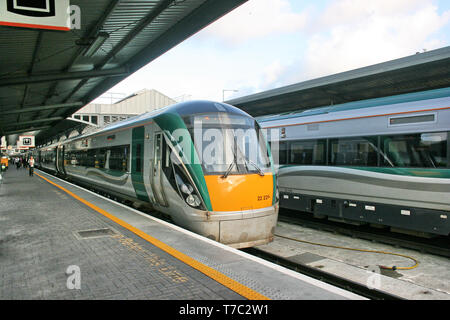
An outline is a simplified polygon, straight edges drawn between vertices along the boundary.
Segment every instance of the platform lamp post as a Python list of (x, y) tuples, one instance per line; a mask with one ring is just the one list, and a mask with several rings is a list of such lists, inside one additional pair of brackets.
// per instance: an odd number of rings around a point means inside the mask
[(222, 102), (224, 102), (224, 100), (225, 98), (224, 99), (225, 93), (225, 92), (229, 91), (230, 92), (237, 92), (240, 90), (227, 89), (223, 89), (222, 91), (223, 95), (223, 99)]

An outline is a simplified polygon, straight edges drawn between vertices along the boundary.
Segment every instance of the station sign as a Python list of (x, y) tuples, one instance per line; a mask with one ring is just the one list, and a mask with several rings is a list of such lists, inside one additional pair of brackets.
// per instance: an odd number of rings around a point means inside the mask
[(0, 0), (0, 25), (30, 28), (41, 29), (59, 30), (64, 31), (70, 31), (70, 0)]
[(19, 139), (17, 143), (17, 147), (22, 150), (25, 149), (34, 148), (35, 146), (35, 137), (33, 136), (19, 136)]

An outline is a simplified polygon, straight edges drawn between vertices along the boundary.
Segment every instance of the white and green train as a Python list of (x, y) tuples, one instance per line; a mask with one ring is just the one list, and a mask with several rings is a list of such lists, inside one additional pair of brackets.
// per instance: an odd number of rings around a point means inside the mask
[(149, 204), (156, 210), (169, 215), (176, 224), (212, 239), (237, 248), (247, 247), (272, 241), (278, 213), (278, 200), (276, 196), (276, 179), (269, 148), (257, 122), (246, 113), (230, 105), (206, 101), (189, 101), (110, 125), (97, 132), (80, 136), (34, 150), (38, 167), (66, 178), (102, 191), (122, 199)]
[(412, 231), (417, 234), (450, 235), (450, 88), (434, 90), (348, 103), (300, 112), (264, 117), (258, 120), (261, 126), (271, 132), (270, 141), (275, 162), (279, 164), (278, 181), (280, 196), (280, 207), (312, 213), (317, 217), (362, 224), (366, 223), (391, 227), (395, 231)]

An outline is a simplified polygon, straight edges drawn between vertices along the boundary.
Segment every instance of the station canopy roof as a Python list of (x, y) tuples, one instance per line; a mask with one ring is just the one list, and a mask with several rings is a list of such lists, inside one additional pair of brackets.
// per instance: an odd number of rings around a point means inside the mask
[(0, 26), (0, 136), (40, 130), (37, 139), (42, 140), (48, 139), (59, 131), (69, 129), (76, 124), (66, 118), (108, 90), (128, 76), (200, 30), (248, 0), (70, 0), (70, 4), (78, 6), (81, 12), (81, 28), (63, 31)]
[(450, 46), (439, 49), (422, 53), (358, 69), (303, 82), (227, 101), (225, 102), (240, 108), (253, 116), (260, 116), (298, 111), (355, 101), (434, 89), (450, 87)]

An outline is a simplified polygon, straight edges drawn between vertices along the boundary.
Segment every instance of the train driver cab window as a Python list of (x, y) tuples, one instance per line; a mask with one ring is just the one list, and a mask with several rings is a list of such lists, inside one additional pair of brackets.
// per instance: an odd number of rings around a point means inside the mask
[(236, 114), (230, 114), (222, 112), (213, 113), (196, 114), (184, 119), (195, 146), (195, 151), (202, 163), (202, 167), (205, 175), (223, 175), (265, 173), (271, 171), (271, 167), (267, 149), (267, 145), (262, 130), (256, 121), (250, 117)]
[(378, 162), (378, 156), (377, 137), (358, 137), (354, 138), (334, 139), (330, 140), (330, 165), (347, 166), (377, 166)]
[(325, 152), (326, 140), (316, 140), (314, 141), (301, 141), (291, 142), (290, 147), (290, 157), (289, 162), (290, 164), (309, 165), (325, 165)]
[(447, 132), (440, 132), (436, 133), (427, 133), (391, 136), (386, 136), (382, 138), (382, 143), (385, 155), (384, 164), (386, 166), (411, 167), (434, 168), (446, 168), (448, 164), (447, 144), (448, 136)]

